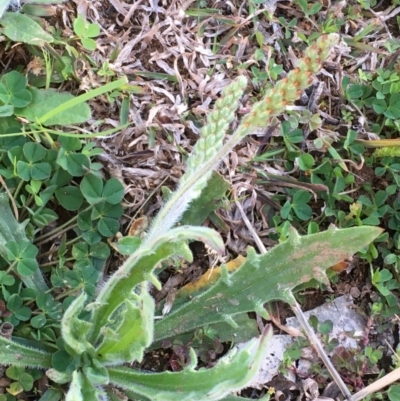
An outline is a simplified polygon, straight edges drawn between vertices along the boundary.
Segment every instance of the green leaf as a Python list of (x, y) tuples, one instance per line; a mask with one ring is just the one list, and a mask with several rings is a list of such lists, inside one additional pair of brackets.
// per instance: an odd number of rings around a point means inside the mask
[(82, 15), (78, 15), (78, 17), (74, 19), (73, 25), (74, 31), (79, 37), (84, 37), (86, 29), (86, 26), (87, 22), (85, 20)]
[(289, 200), (287, 200), (281, 209), (280, 212), (281, 217), (286, 220), (287, 219), (289, 218), (290, 213), (292, 209), (292, 206)]
[(19, 320), (23, 321), (27, 321), (30, 319), (32, 312), (32, 310), (28, 307), (23, 306), (23, 307), (20, 308), (14, 311), (14, 316)]
[(377, 114), (382, 114), (386, 111), (387, 107), (386, 101), (382, 99), (383, 100), (374, 100), (372, 106), (374, 110)]
[(87, 350), (92, 348), (92, 345), (87, 340), (86, 335), (90, 328), (90, 324), (78, 318), (84, 307), (87, 297), (85, 293), (81, 293), (70, 305), (65, 312), (61, 322), (62, 333), (62, 337), (66, 344), (70, 347), (72, 351), (78, 355), (81, 354)]
[(307, 0), (298, 0), (298, 2), (302, 10), (305, 15), (308, 15), (308, 7)]
[[(110, 320), (110, 318), (114, 311), (130, 297), (132, 293), (132, 289), (145, 280), (150, 281), (156, 285), (156, 278), (151, 276), (151, 272), (159, 263), (173, 255), (182, 257), (187, 260), (191, 260), (191, 252), (186, 243), (167, 242), (153, 247), (151, 250), (143, 251), (141, 255), (132, 261), (126, 261), (131, 268), (129, 274), (123, 273), (127, 280), (119, 280), (113, 289), (112, 298), (107, 294), (104, 296), (105, 302), (101, 301), (101, 304), (93, 309), (91, 322), (93, 323), (93, 329), (91, 332), (91, 342), (95, 343), (99, 335), (100, 331), (104, 331)], [(125, 269), (124, 265), (119, 269)]]
[(310, 154), (306, 153), (304, 154), (303, 154), (299, 157), (297, 159), (298, 164), (300, 169), (304, 171), (308, 171), (311, 170), (314, 165), (315, 162), (313, 157)]
[(0, 336), (0, 360), (7, 361), (9, 365), (21, 366), (25, 367), (26, 366), (47, 369), (51, 367), (51, 354), (44, 351), (35, 349), (31, 347), (24, 346)]
[(115, 364), (137, 361), (141, 362), (146, 349), (151, 343), (153, 339), (154, 315), (154, 310), (155, 306), (153, 297), (148, 292), (145, 286), (142, 286), (140, 294), (134, 294), (124, 302), (122, 311), (113, 316), (113, 320), (117, 323), (116, 327), (110, 327), (105, 332), (105, 336), (101, 345), (97, 351), (98, 358), (101, 362)]
[[(40, 198), (42, 201), (44, 206), (49, 200), (50, 200), (54, 193), (57, 186), (53, 185), (50, 186), (40, 191)], [(41, 183), (40, 184), (41, 186)]]
[(27, 240), (23, 240), (18, 243), (14, 241), (9, 241), (7, 244), (7, 258), (12, 261), (14, 260), (21, 259), (25, 257), (34, 257), (37, 255), (38, 251), (37, 247), (36, 247), (28, 241)]
[(296, 191), (293, 197), (293, 203), (297, 205), (300, 204), (306, 204), (310, 201), (311, 197), (311, 194), (308, 192), (304, 190), (300, 190)]
[(45, 158), (46, 154), (47, 153), (45, 148), (40, 144), (35, 142), (26, 142), (23, 147), (23, 151), (24, 155), (28, 161), (33, 162), (33, 163), (41, 160)]
[[(23, 117), (33, 122), (37, 122), (41, 123), (41, 118), (45, 116), (50, 111), (74, 98), (73, 94), (59, 92), (53, 89), (40, 90), (36, 88), (32, 87), (29, 90), (32, 96), (32, 102), (26, 107), (15, 110), (15, 115)], [(57, 114), (43, 122), (43, 125), (47, 126), (56, 125), (64, 125), (79, 124), (87, 121), (91, 115), (90, 109), (87, 103), (83, 102), (65, 110), (61, 113)]]
[(22, 385), (18, 382), (12, 382), (7, 390), (10, 394), (15, 395), (17, 395), (23, 391), (23, 389)]
[(37, 163), (33, 165), (31, 171), (31, 175), (32, 179), (36, 180), (43, 181), (50, 177), (52, 168), (50, 164), (46, 162), (42, 162), (44, 163)]
[(26, 90), (27, 82), (26, 77), (16, 71), (12, 71), (2, 76), (1, 80), (0, 89), (0, 100), (6, 104), (10, 104), (15, 107), (25, 107), (31, 102), (32, 98), (30, 92)]
[(309, 11), (309, 15), (313, 15), (317, 13), (321, 10), (322, 6), (322, 4), (320, 3), (314, 3), (311, 7)]
[(88, 50), (93, 51), (95, 50), (97, 46), (96, 41), (92, 40), (94, 39), (86, 38), (82, 38), (81, 41), (83, 46)]
[(24, 258), (19, 261), (17, 265), (17, 270), (20, 275), (25, 277), (26, 276), (32, 276), (38, 269), (38, 263), (36, 259), (30, 259)]
[(400, 401), (400, 385), (392, 385), (389, 388), (388, 392), (387, 390), (387, 395), (390, 401)]
[(13, 312), (19, 309), (23, 305), (23, 301), (21, 297), (17, 294), (12, 294), (8, 300), (7, 305), (7, 309)]
[(268, 327), (259, 339), (253, 339), (242, 350), (233, 349), (227, 355), (220, 359), (214, 367), (209, 369), (203, 368), (195, 371), (196, 359), (194, 351), (191, 352), (191, 365), (180, 372), (146, 373), (138, 372), (128, 368), (109, 368), (109, 374), (111, 383), (126, 390), (131, 390), (154, 401), (177, 401), (177, 389), (179, 389), (179, 401), (217, 401), (228, 395), (245, 387), (257, 373), (261, 363), (266, 356), (268, 342), (272, 335), (272, 329)]
[(69, 151), (74, 151), (81, 150), (82, 146), (82, 144), (79, 138), (72, 137), (60, 135), (59, 137), (58, 135), (58, 141), (64, 150)]
[(107, 180), (104, 186), (104, 188), (102, 194), (103, 199), (107, 202), (114, 205), (118, 204), (122, 201), (124, 194), (124, 188), (120, 181), (115, 178), (110, 178), (112, 179)]
[(94, 220), (105, 217), (111, 217), (115, 219), (119, 219), (122, 215), (123, 213), (123, 209), (121, 205), (121, 204), (112, 205), (103, 201), (102, 202), (95, 204), (92, 211), (91, 215), (91, 219)]
[(65, 401), (85, 401), (83, 397), (82, 390), (82, 378), (83, 374), (76, 370), (75, 370), (72, 375), (72, 381), (69, 388), (68, 392), (66, 396)]
[(353, 84), (348, 87), (345, 92), (347, 97), (351, 99), (356, 99), (361, 98), (364, 92), (362, 86), (358, 84)]
[(87, 28), (85, 36), (88, 38), (91, 38), (99, 36), (100, 32), (100, 27), (98, 24), (94, 23), (90, 23)]
[[(221, 322), (200, 328), (202, 329), (197, 330), (194, 336), (192, 332), (185, 333), (177, 336), (173, 336), (168, 339), (174, 344), (187, 344), (189, 343), (195, 348), (198, 355), (203, 352), (207, 352), (215, 346), (215, 342), (223, 343), (223, 342), (235, 344), (248, 341), (259, 335), (259, 331), (256, 320), (249, 317), (247, 313), (244, 313), (233, 316), (233, 320), (237, 326), (235, 328), (231, 323)], [(157, 305), (155, 315), (162, 315), (162, 310), (165, 304), (161, 303)], [(161, 348), (163, 343), (159, 342), (153, 342), (151, 346), (152, 349)]]
[[(11, 210), (8, 198), (6, 194), (0, 192), (0, 255), (7, 259), (8, 257), (8, 244), (12, 242), (19, 243), (24, 242), (30, 244), (25, 235), (25, 227), (17, 222)], [(22, 279), (25, 285), (29, 288), (33, 288), (38, 292), (42, 291), (44, 292), (48, 290), (47, 284), (45, 282), (40, 270), (37, 270), (33, 277), (23, 277)]]
[(88, 365), (88, 363), (84, 366), (82, 370), (85, 376), (89, 382), (93, 385), (107, 385), (109, 382), (108, 372), (105, 366), (96, 359), (92, 359)]
[(54, 388), (48, 388), (43, 394), (39, 400), (40, 401), (59, 401), (64, 394), (62, 391), (62, 390)]
[(20, 376), (19, 381), (25, 391), (29, 391), (33, 388), (33, 384), (34, 382), (33, 377), (29, 374), (25, 372)]
[(400, 94), (396, 92), (396, 94), (391, 95), (389, 105), (387, 109), (384, 113), (386, 117), (393, 119), (399, 119), (400, 117)]
[[(155, 341), (192, 330), (205, 325), (225, 321), (230, 316), (245, 312), (256, 311), (262, 312), (259, 307), (272, 300), (280, 300), (291, 303), (293, 299), (291, 292), (296, 286), (314, 279), (321, 281), (327, 281), (325, 270), (352, 255), (375, 239), (383, 231), (378, 228), (365, 226), (346, 229), (330, 229), (325, 232), (300, 237), (296, 232), (292, 232), (287, 241), (277, 246), (264, 255), (257, 255), (253, 249), (249, 247), (247, 259), (236, 270), (229, 274), (226, 268), (213, 270), (222, 277), (211, 285), (207, 286), (207, 272), (204, 277), (203, 291), (195, 294), (184, 289), (177, 291), (175, 302), (171, 312), (155, 324)], [(203, 288), (199, 282), (195, 288)], [(193, 297), (197, 302), (190, 302)]]
[(81, 192), (80, 188), (73, 186), (66, 186), (55, 191), (55, 194), (58, 201), (65, 209), (70, 211), (74, 211), (78, 210), (81, 206), (84, 200), (83, 196)]
[(229, 189), (231, 185), (221, 177), (218, 173), (214, 172), (207, 185), (203, 190), (199, 198), (195, 199), (183, 215), (180, 223), (184, 225), (195, 225), (193, 226), (201, 225), (211, 213), (221, 207), (222, 203), (221, 201)]
[[(102, 399), (104, 399), (104, 392), (102, 388), (97, 386), (95, 387), (93, 382), (91, 381), (94, 379), (94, 375), (92, 374), (88, 377), (87, 375), (86, 377), (87, 369), (85, 369), (85, 374), (82, 375), (82, 381), (83, 385), (82, 388), (83, 400), (86, 401), (98, 401)], [(74, 398), (73, 401), (77, 401)]]
[(97, 203), (102, 201), (103, 183), (102, 179), (92, 174), (87, 174), (82, 180), (80, 184), (81, 191), (88, 203), (93, 204)]
[(19, 244), (21, 251), (21, 256), (23, 256), (25, 258), (35, 258), (38, 254), (38, 248), (34, 245), (28, 241), (23, 241), (23, 242)]
[(106, 216), (99, 219), (97, 226), (99, 233), (105, 237), (111, 237), (115, 235), (119, 230), (120, 226), (119, 222), (116, 219), (109, 217)]
[(299, 219), (303, 221), (306, 221), (310, 219), (312, 215), (312, 209), (309, 205), (305, 204), (300, 204), (296, 205), (293, 205), (293, 208), (294, 212)]
[[(96, 300), (101, 305), (93, 310), (92, 315), (93, 330), (91, 332), (91, 341), (94, 343), (103, 327), (106, 326), (112, 313), (128, 298), (132, 292), (132, 288), (144, 281), (149, 281), (158, 288), (161, 288), (158, 279), (151, 273), (157, 264), (173, 255), (182, 257), (189, 261), (192, 261), (192, 254), (185, 241), (189, 239), (205, 242), (207, 245), (216, 250), (221, 254), (224, 249), (224, 244), (220, 235), (213, 230), (205, 227), (201, 227), (181, 226), (170, 230), (164, 234), (160, 236), (145, 248), (141, 248), (128, 258), (111, 280), (115, 280), (111, 291), (104, 292), (100, 292)], [(121, 273), (126, 279), (122, 280), (118, 279)]]
[(11, 116), (14, 114), (14, 106), (10, 105), (2, 105), (4, 106), (0, 106), (0, 117), (2, 118), (6, 117)]
[(42, 328), (47, 322), (46, 316), (43, 314), (35, 316), (30, 320), (30, 324), (33, 325), (31, 326), (37, 329)]
[(53, 354), (51, 359), (52, 365), (56, 371), (69, 374), (73, 372), (79, 365), (79, 357), (70, 355), (67, 351), (63, 350), (58, 350)]
[(138, 237), (132, 236), (128, 236), (120, 239), (116, 245), (118, 249), (118, 251), (124, 255), (128, 255), (131, 254), (137, 250), (142, 242), (142, 240)]
[(13, 12), (6, 12), (1, 19), (0, 22), (3, 27), (3, 34), (13, 41), (16, 42), (21, 42), (33, 45), (42, 45), (44, 41), (45, 43), (53, 43), (53, 37), (44, 31), (39, 24), (29, 17), (27, 15)]
[(57, 159), (57, 163), (70, 174), (73, 176), (78, 177), (82, 176), (87, 173), (90, 167), (90, 159), (85, 155), (81, 153), (76, 153), (64, 150), (64, 148), (61, 148), (58, 153)]
[(47, 208), (43, 208), (43, 209), (39, 211), (33, 216), (32, 215), (32, 220), (39, 228), (43, 228), (58, 219), (58, 215), (52, 210)]
[(89, 255), (89, 249), (88, 244), (81, 242), (78, 243), (73, 245), (72, 252), (72, 254), (73, 258), (78, 259), (76, 260), (87, 258)]
[(29, 181), (31, 178), (31, 167), (27, 162), (19, 160), (17, 163), (17, 175), (25, 181)]
[(11, 275), (8, 274), (4, 271), (0, 271), (0, 281), (1, 285), (10, 286), (14, 284), (15, 282), (15, 278)]
[(90, 247), (90, 255), (91, 257), (105, 260), (106, 259), (110, 256), (110, 249), (108, 245), (103, 242), (98, 242), (100, 243), (94, 244)]
[(11, 379), (15, 380), (19, 380), (20, 377), (25, 370), (25, 368), (20, 366), (11, 366), (6, 369), (6, 376)]

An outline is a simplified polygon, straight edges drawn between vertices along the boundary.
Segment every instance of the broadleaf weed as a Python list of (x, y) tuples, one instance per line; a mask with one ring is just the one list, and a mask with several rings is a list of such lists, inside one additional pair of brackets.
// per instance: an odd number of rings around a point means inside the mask
[[(1, 138), (2, 154), (0, 173), (5, 181), (20, 216), (15, 217), (4, 194), (0, 200), (0, 235), (0, 254), (7, 273), (1, 279), (1, 292), (10, 315), (4, 316), (2, 328), (14, 326), (14, 340), (0, 336), (0, 359), (11, 364), (10, 375), (16, 378), (15, 391), (29, 387), (31, 374), (23, 372), (27, 366), (46, 370), (47, 376), (56, 384), (70, 383), (65, 400), (97, 401), (104, 398), (109, 386), (119, 387), (129, 396), (162, 401), (175, 400), (177, 388), (181, 400), (218, 400), (246, 386), (258, 370), (272, 332), (268, 326), (258, 339), (253, 338), (242, 350), (233, 349), (212, 368), (196, 370), (197, 355), (189, 349), (189, 363), (179, 372), (164, 372), (151, 374), (119, 365), (142, 361), (146, 350), (152, 343), (220, 323), (238, 328), (237, 318), (252, 310), (267, 318), (263, 304), (278, 298), (293, 305), (293, 288), (314, 278), (324, 281), (326, 269), (369, 244), (382, 230), (374, 227), (355, 227), (341, 230), (335, 229), (302, 237), (293, 229), (287, 227), (287, 239), (265, 255), (257, 255), (253, 248), (248, 248), (247, 255), (232, 272), (223, 264), (211, 282), (206, 282), (193, 298), (185, 287), (177, 296), (177, 306), (155, 323), (155, 302), (149, 291), (149, 284), (162, 288), (155, 271), (162, 261), (178, 256), (192, 262), (193, 256), (187, 242), (192, 240), (201, 241), (221, 254), (225, 251), (221, 235), (209, 228), (184, 225), (174, 227), (193, 200), (199, 197), (215, 167), (242, 139), (280, 114), (299, 97), (339, 39), (337, 35), (321, 36), (308, 50), (288, 76), (266, 91), (263, 99), (256, 103), (234, 133), (224, 143), (225, 135), (248, 81), (242, 76), (227, 87), (215, 105), (187, 162), (187, 170), (144, 236), (121, 244), (131, 253), (115, 273), (100, 286), (102, 269), (110, 250), (103, 239), (117, 235), (122, 208), (121, 203), (124, 194), (122, 185), (116, 178), (102, 179), (98, 165), (91, 159), (100, 152), (92, 145), (83, 145), (79, 138), (54, 137), (51, 131), (36, 136), (42, 143), (27, 137)], [(18, 108), (34, 107), (44, 92), (26, 87), (26, 82), (13, 74), (3, 81), (3, 105)], [(58, 117), (75, 106), (82, 108), (91, 97), (119, 87), (122, 82), (116, 81), (82, 96), (57, 102), (59, 107), (43, 110), (35, 123), (29, 112), (14, 111), (36, 124), (60, 124)], [(302, 219), (309, 215), (309, 191), (294, 193), (294, 213)], [(57, 217), (45, 210), (57, 202), (68, 212), (64, 222), (52, 230), (42, 230), (46, 223)], [(98, 33), (79, 19), (75, 27), (76, 33), (86, 40), (86, 47), (92, 47), (89, 39)], [(53, 253), (48, 243), (59, 239), (57, 256), (39, 266), (38, 260)], [(22, 132), (23, 127), (8, 120), (5, 132)], [(51, 266), (51, 290), (41, 273)], [(303, 158), (300, 163), (311, 171), (312, 162)], [(7, 222), (17, 229), (10, 233)], [(317, 10), (312, 7), (306, 11), (311, 15)], [(64, 234), (72, 232), (76, 234), (72, 239)], [(15, 112), (9, 107), (3, 113)]]

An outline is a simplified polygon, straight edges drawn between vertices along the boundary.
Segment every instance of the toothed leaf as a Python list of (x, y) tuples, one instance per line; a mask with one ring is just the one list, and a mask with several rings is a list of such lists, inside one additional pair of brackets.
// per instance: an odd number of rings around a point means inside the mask
[[(329, 267), (352, 255), (374, 240), (381, 232), (381, 228), (371, 227), (355, 227), (347, 229), (330, 229), (325, 232), (301, 237), (296, 232), (292, 233), (288, 241), (281, 243), (264, 255), (257, 255), (253, 248), (249, 248), (247, 258), (241, 266), (231, 273), (227, 273), (229, 278), (224, 280), (222, 276), (212, 285), (204, 287), (204, 291), (194, 296), (183, 289), (176, 296), (177, 307), (173, 307), (171, 313), (155, 324), (155, 341), (192, 330), (202, 326), (223, 321), (230, 322), (229, 317), (243, 312), (260, 311), (264, 303), (274, 300), (280, 300), (292, 303), (292, 290), (300, 284), (309, 282), (312, 278), (323, 282), (327, 280), (325, 272)], [(183, 303), (179, 298), (181, 294), (188, 302)]]
[(259, 339), (253, 339), (241, 351), (235, 348), (222, 358), (218, 362), (213, 368), (209, 369), (202, 368), (197, 370), (192, 366), (180, 372), (144, 373), (125, 368), (109, 368), (110, 382), (116, 386), (124, 389), (133, 391), (154, 401), (194, 401), (217, 401), (233, 392), (241, 389), (247, 385), (258, 372), (261, 362), (266, 357), (267, 344), (272, 335), (272, 330), (268, 327)]
[(83, 291), (81, 295), (74, 300), (65, 312), (61, 322), (62, 334), (64, 341), (75, 354), (79, 355), (92, 348), (91, 344), (87, 341), (87, 334), (91, 326), (90, 323), (84, 321), (78, 318), (79, 314), (83, 311), (87, 296)]
[(136, 360), (141, 361), (145, 350), (151, 343), (153, 338), (154, 316), (154, 300), (149, 294), (146, 288), (142, 288), (140, 295), (132, 294), (131, 299), (126, 300), (120, 311), (116, 311), (111, 318), (118, 325), (112, 329), (112, 327), (106, 328), (104, 341), (97, 351), (98, 359), (105, 363), (109, 363), (116, 364), (126, 362), (131, 362)]

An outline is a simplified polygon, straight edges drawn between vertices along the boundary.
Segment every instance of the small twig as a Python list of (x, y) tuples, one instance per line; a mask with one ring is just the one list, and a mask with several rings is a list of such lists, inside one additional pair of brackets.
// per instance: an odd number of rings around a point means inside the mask
[(393, 371), (380, 379), (369, 385), (352, 396), (348, 397), (347, 401), (358, 401), (363, 399), (369, 395), (374, 393), (396, 381), (400, 379), (400, 368), (398, 368)]
[(346, 385), (333, 365), (322, 346), (322, 345), (309, 324), (298, 303), (294, 298), (294, 303), (291, 307), (297, 318), (300, 324), (305, 331), (308, 338), (327, 368), (331, 376), (336, 383), (340, 389), (343, 395), (350, 400), (351, 394)]
[(275, 124), (275, 125), (268, 127), (268, 128), (265, 135), (264, 136), (261, 140), (259, 146), (259, 147), (256, 153), (256, 156), (260, 156), (262, 153), (264, 148), (269, 140), (276, 129), (278, 125), (279, 124)]
[[(331, 376), (338, 386), (345, 397), (350, 401), (359, 401), (351, 399), (351, 394), (346, 385), (331, 362), (322, 345), (309, 324), (305, 316), (295, 298), (293, 297), (294, 304), (290, 305), (298, 320), (301, 326), (304, 330), (311, 344), (315, 349), (327, 368)], [(236, 193), (234, 189), (233, 193), (236, 205), (246, 225), (254, 239), (261, 254), (267, 253), (266, 249), (261, 241), (261, 240), (249, 221), (236, 197)]]
[(263, 254), (267, 253), (267, 251), (264, 245), (259, 237), (255, 231), (251, 223), (248, 219), (242, 207), (237, 198), (236, 193), (236, 188), (234, 188), (232, 192), (232, 193), (234, 197), (235, 203), (239, 211), (246, 226), (250, 232), (261, 254)]

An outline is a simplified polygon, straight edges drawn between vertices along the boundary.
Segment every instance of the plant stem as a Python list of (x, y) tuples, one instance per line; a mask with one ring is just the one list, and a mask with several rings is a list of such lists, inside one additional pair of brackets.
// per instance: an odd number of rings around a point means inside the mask
[(24, 182), (25, 181), (21, 180), (18, 185), (13, 195), (14, 199), (18, 199), (17, 198), (22, 187), (24, 183)]
[[(282, 114), (288, 105), (293, 104), (302, 93), (312, 82), (312, 75), (320, 71), (322, 61), (327, 58), (332, 48), (339, 41), (339, 34), (329, 34), (321, 37), (305, 51), (303, 58), (298, 61), (296, 68), (289, 73), (287, 77), (277, 82), (275, 86), (266, 92), (264, 98), (254, 104), (250, 112), (242, 121), (238, 128), (221, 148), (225, 131), (220, 133), (224, 127), (213, 122), (214, 118), (210, 118), (206, 127), (213, 124), (212, 129), (211, 142), (205, 140), (203, 145), (196, 147), (196, 151), (190, 156), (189, 160), (194, 159), (192, 167), (189, 174), (185, 174), (180, 181), (180, 185), (157, 215), (148, 234), (149, 239), (155, 238), (170, 229), (180, 218), (192, 200), (198, 197), (211, 172), (240, 141), (260, 127), (266, 126), (271, 117)], [(217, 112), (231, 116), (230, 108), (225, 112), (223, 103), (217, 107)], [(243, 77), (237, 81), (238, 88), (243, 86)], [(237, 89), (233, 83), (233, 89)], [(205, 134), (210, 134), (205, 130)]]
[[(40, 236), (36, 238), (35, 239), (34, 243), (36, 243), (49, 237), (54, 237), (54, 234), (56, 234), (60, 232), (61, 231), (65, 231), (65, 228), (69, 226), (70, 224), (75, 222), (78, 219), (79, 215), (76, 215), (66, 222), (59, 226), (53, 230)], [(76, 224), (73, 225), (73, 226), (74, 227)], [(86, 208), (85, 212), (87, 210)]]
[(73, 288), (70, 289), (55, 297), (54, 299), (57, 301), (71, 294), (79, 292), (79, 290), (83, 288), (84, 286), (84, 284), (79, 284), (77, 287)]
[[(48, 262), (41, 264), (40, 265), (41, 268), (51, 266), (57, 265), (59, 262), (59, 260), (53, 260), (55, 261)], [(65, 259), (65, 262), (72, 261), (76, 259), (74, 258), (69, 258)]]
[(61, 235), (62, 235), (71, 229), (72, 229), (78, 225), (76, 224), (74, 224), (70, 226), (66, 226), (64, 229), (60, 229), (61, 225), (57, 230), (52, 231), (52, 235), (47, 237), (39, 242), (38, 241), (39, 238), (33, 243), (38, 247), (56, 238)]
[(346, 385), (333, 365), (331, 361), (325, 352), (321, 343), (318, 339), (308, 322), (300, 307), (297, 302), (293, 296), (294, 302), (291, 307), (297, 318), (301, 326), (305, 331), (309, 340), (316, 351), (324, 363), (330, 374), (340, 389), (343, 395), (347, 398), (351, 398), (351, 394)]

